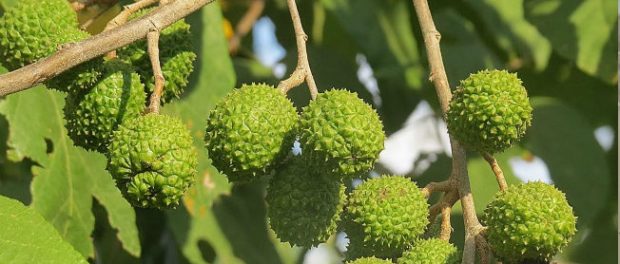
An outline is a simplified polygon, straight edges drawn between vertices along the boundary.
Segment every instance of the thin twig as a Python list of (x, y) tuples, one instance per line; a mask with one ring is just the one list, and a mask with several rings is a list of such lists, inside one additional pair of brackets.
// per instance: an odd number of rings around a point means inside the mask
[[(457, 188), (463, 211), (465, 230), (465, 243), (462, 264), (473, 264), (475, 261), (475, 239), (481, 226), (476, 213), (467, 170), (466, 154), (463, 148), (456, 139), (450, 136), (452, 151), (452, 172), (450, 178), (456, 182)], [(429, 64), (431, 70), (429, 79), (433, 84), (438, 96), (443, 115), (445, 116), (452, 96), (449, 84), (443, 63), (439, 42), (441, 37), (435, 26), (427, 0), (413, 0), (414, 6), (423, 35)]]
[(449, 207), (451, 208), (458, 200), (458, 192), (455, 188), (451, 190), (445, 193), (445, 194), (436, 204), (432, 205), (429, 209), (429, 220), (432, 221), (439, 215), (444, 207)]
[(287, 93), (291, 89), (299, 85), (305, 81), (307, 83), (312, 99), (316, 98), (318, 94), (318, 90), (309, 65), (306, 47), (307, 36), (303, 29), (295, 0), (287, 0), (289, 9), (293, 23), (296, 39), (298, 57), (297, 66), (296, 68), (290, 77), (280, 82), (278, 87), (283, 93)]
[(0, 75), (0, 96), (4, 96), (27, 89), (44, 82), (80, 64), (102, 55), (108, 52), (127, 45), (141, 39), (145, 38), (148, 33), (153, 30), (159, 31), (177, 21), (185, 17), (206, 5), (213, 2), (215, 0), (177, 0), (163, 7), (158, 9), (139, 19), (134, 20), (130, 23), (115, 28), (106, 32), (98, 34), (80, 42), (66, 45), (54, 54), (48, 57), (14, 71)]
[[(140, 0), (140, 1), (124, 6), (124, 10), (119, 13), (116, 17), (109, 21), (104, 29), (104, 32), (111, 30), (126, 23), (131, 15), (140, 10), (144, 8), (159, 2), (159, 0)], [(112, 50), (106, 54), (106, 58), (116, 58), (116, 50)]]
[(230, 53), (236, 53), (238, 49), (241, 42), (242, 38), (248, 34), (258, 19), (262, 15), (265, 5), (265, 0), (252, 0), (250, 4), (249, 8), (241, 19), (236, 26), (234, 34), (229, 41), (229, 49)]
[(502, 191), (506, 190), (508, 186), (506, 181), (502, 170), (496, 159), (490, 154), (488, 153), (484, 153), (482, 154), (484, 158), (487, 161), (491, 167), (492, 170), (495, 175), (499, 188)]
[(450, 240), (452, 230), (451, 223), (451, 209), (452, 207), (445, 204), (442, 209), (442, 218), (440, 234), (439, 238), (443, 240), (448, 241)]
[(429, 183), (421, 190), (424, 196), (428, 198), (433, 192), (446, 192), (454, 188), (452, 181), (448, 180), (444, 180), (446, 181), (436, 182), (431, 182)]
[(165, 80), (162, 71), (159, 56), (159, 49), (158, 45), (160, 33), (159, 31), (152, 31), (147, 34), (148, 52), (151, 62), (153, 73), (155, 79), (154, 84), (154, 90), (150, 98), (149, 111), (153, 113), (159, 113), (161, 97), (164, 90)]

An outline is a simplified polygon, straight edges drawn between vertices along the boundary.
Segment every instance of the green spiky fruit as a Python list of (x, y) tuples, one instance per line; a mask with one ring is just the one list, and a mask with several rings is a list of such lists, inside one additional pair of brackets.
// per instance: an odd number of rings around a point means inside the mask
[(528, 99), (527, 92), (523, 86), (521, 81), (516, 75), (503, 70), (483, 70), (470, 76), (461, 82), (459, 87), (455, 91), (447, 113), (447, 123), (450, 134), (467, 147), (473, 150), (491, 153), (501, 152), (520, 139), (531, 124), (532, 114), (532, 108)]
[[(11, 70), (17, 69), (51, 55), (57, 51), (61, 45), (78, 41), (88, 38), (89, 34), (78, 29), (77, 15), (66, 0), (20, 0), (12, 7), (7, 9), (0, 21), (0, 59), (5, 67)], [(97, 79), (101, 73), (97, 66), (101, 64), (100, 58), (78, 66), (50, 80), (47, 84), (51, 88), (63, 91), (68, 91), (92, 85)]]
[(370, 106), (364, 102), (354, 93), (344, 90), (333, 89), (320, 94), (304, 109), (300, 119), (300, 143), (305, 156), (309, 158), (310, 163), (316, 164), (318, 168), (324, 168), (328, 173), (337, 177), (350, 178), (371, 170), (380, 152), (384, 147), (385, 135), (383, 131), (383, 126), (376, 111)]
[(137, 74), (132, 70), (131, 66), (117, 61), (110, 61), (105, 64), (106, 73), (90, 90), (82, 93), (71, 94), (66, 98), (65, 115), (68, 133), (76, 145), (81, 146), (89, 150), (105, 152), (113, 132), (118, 126), (126, 120), (137, 118), (143, 110), (146, 99), (144, 88)]
[(408, 178), (397, 176), (383, 176), (378, 178), (369, 179), (357, 187), (349, 196), (345, 209), (343, 226), (350, 240), (350, 245), (347, 253), (350, 257), (373, 256), (390, 258), (399, 256), (410, 244), (416, 238), (421, 235), (429, 222), (428, 217), (429, 211), (427, 202), (421, 190)]
[(346, 264), (393, 264), (393, 262), (389, 260), (377, 258), (375, 257), (366, 257), (362, 258), (359, 258), (355, 260), (346, 262)]
[(296, 110), (290, 101), (278, 90), (271, 86), (263, 84), (251, 84), (232, 91), (210, 111), (207, 123), (205, 138), (206, 146), (214, 166), (228, 176), (229, 180), (236, 182), (249, 182), (260, 176), (266, 175), (270, 170), (290, 152), (294, 139), (294, 129), (298, 120), (298, 116)]
[(114, 133), (109, 149), (109, 158), (108, 169), (116, 181), (118, 186), (130, 202), (136, 206), (162, 209), (177, 206), (181, 197), (193, 183), (196, 172), (197, 160), (197, 153), (193, 145), (193, 140), (189, 131), (179, 119), (165, 115), (151, 113), (131, 120), (126, 120)]
[(306, 247), (315, 246), (328, 240), (337, 230), (337, 226), (346, 198), (344, 184), (337, 181), (329, 181), (310, 168), (300, 158), (297, 157), (279, 169), (271, 180), (268, 189), (266, 199), (271, 227), (281, 241), (290, 243), (297, 246)]
[(433, 238), (435, 239), (417, 240), (414, 244), (414, 246), (403, 254), (397, 261), (398, 264), (456, 264), (461, 263), (460, 255), (458, 249), (452, 244), (444, 240)]
[[(164, 92), (161, 98), (163, 103), (179, 98), (188, 84), (188, 79), (193, 70), (193, 63), (197, 56), (193, 50), (192, 35), (190, 31), (190, 25), (186, 23), (183, 18), (162, 30), (159, 38), (160, 60), (162, 71), (165, 81), (165, 85)], [(151, 62), (148, 54), (146, 41), (142, 40), (131, 44), (118, 50), (118, 57), (135, 66), (149, 92), (152, 92), (154, 88), (154, 80)], [(129, 18), (134, 19), (139, 18), (151, 12), (153, 8), (138, 11)]]
[(78, 26), (76, 13), (72, 9), (66, 0), (22, 0), (17, 2), (14, 6), (8, 9), (0, 20), (0, 56), (3, 61), (3, 65), (12, 70), (25, 66), (50, 55), (55, 52), (60, 44), (66, 43), (74, 40), (74, 36)]
[(576, 218), (573, 213), (572, 207), (568, 204), (564, 194), (553, 186), (540, 182), (531, 182), (512, 186), (497, 194), (484, 210), (483, 222), (488, 228), (486, 237), (495, 255), (507, 263), (517, 263), (525, 261), (533, 261), (548, 260), (558, 253), (572, 238), (576, 231)]

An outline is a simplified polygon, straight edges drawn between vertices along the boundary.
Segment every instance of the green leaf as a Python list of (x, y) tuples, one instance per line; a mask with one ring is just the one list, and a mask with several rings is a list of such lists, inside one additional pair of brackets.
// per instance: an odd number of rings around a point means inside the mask
[[(434, 93), (427, 81), (428, 74), (424, 68), (425, 58), (421, 57), (419, 48), (415, 38), (411, 22), (412, 14), (411, 3), (406, 1), (385, 1), (363, 0), (354, 1), (340, 0), (322, 0), (322, 4), (328, 11), (328, 17), (335, 17), (333, 24), (337, 21), (348, 35), (340, 34), (345, 36), (343, 42), (354, 42), (360, 52), (364, 54), (373, 70), (374, 76), (377, 80), (383, 104), (378, 110), (382, 117), (386, 131), (391, 132), (401, 128), (402, 124), (419, 101), (421, 92)], [(329, 35), (332, 27), (327, 24), (325, 36)]]
[(83, 263), (88, 263), (70, 244), (66, 243), (50, 223), (46, 222), (44, 218), (33, 209), (25, 206), (19, 202), (0, 195), (0, 263), (24, 264), (37, 263), (56, 263), (60, 264)]
[(526, 146), (531, 152), (544, 160), (549, 169), (554, 184), (561, 190), (565, 192), (569, 202), (573, 207), (578, 218), (578, 227), (590, 223), (598, 211), (602, 209), (609, 190), (609, 172), (604, 152), (594, 137), (593, 130), (581, 114), (565, 104), (561, 101), (552, 98), (536, 97), (531, 100), (534, 108), (532, 126), (526, 134)]
[(274, 242), (267, 231), (266, 210), (264, 199), (265, 183), (256, 183), (238, 186), (234, 186), (231, 195), (222, 197), (213, 204), (213, 211), (223, 232), (232, 245), (236, 255), (246, 261), (246, 263), (269, 264), (282, 263), (279, 255), (274, 246)]
[(591, 0), (587, 1), (573, 0), (526, 0), (524, 4), (526, 17), (537, 27), (540, 32), (548, 38), (558, 53), (574, 61), (578, 67), (587, 73), (598, 77), (610, 83), (617, 83), (617, 0)]
[(482, 38), (478, 34), (478, 29), (473, 22), (467, 19), (452, 9), (445, 9), (439, 10), (433, 14), (437, 28), (442, 34), (441, 42), (442, 54), (448, 78), (452, 87), (456, 86), (471, 73), (484, 69), (493, 69), (502, 66), (498, 58), (488, 46), (484, 43)]
[(475, 9), (487, 28), (490, 30), (493, 35), (487, 38), (495, 41), (499, 47), (508, 53), (508, 64), (516, 66), (531, 65), (538, 71), (545, 69), (547, 65), (552, 49), (551, 45), (547, 39), (539, 33), (537, 29), (530, 23), (525, 18), (523, 7), (523, 0), (514, 0), (510, 1), (498, 0), (468, 0), (467, 2)]
[[(114, 181), (105, 169), (106, 160), (103, 155), (75, 147), (66, 134), (62, 108), (64, 104), (63, 96), (57, 92), (38, 87), (7, 96), (0, 104), (0, 113), (4, 115), (9, 123), (9, 134), (8, 145), (16, 159), (30, 158), (39, 165), (32, 168), (34, 178), (31, 184), (33, 207), (57, 228), (62, 237), (74, 246), (83, 255), (89, 257), (94, 255), (91, 235), (95, 221), (91, 211), (93, 193), (99, 188), (114, 186)], [(113, 213), (118, 212), (124, 215), (112, 216), (114, 227), (119, 228), (120, 238), (133, 237), (128, 241), (124, 241), (127, 249), (130, 253), (139, 254), (134, 216), (119, 192), (99, 191), (102, 199)]]
[(107, 211), (108, 219), (110, 225), (118, 230), (117, 235), (118, 240), (123, 244), (123, 248), (129, 253), (134, 256), (140, 256), (141, 248), (138, 233), (136, 226), (135, 220), (127, 221), (127, 219), (136, 219), (135, 212), (133, 208), (123, 197), (121, 192), (116, 186), (113, 181), (109, 181), (106, 177), (94, 177), (93, 194), (94, 196)]

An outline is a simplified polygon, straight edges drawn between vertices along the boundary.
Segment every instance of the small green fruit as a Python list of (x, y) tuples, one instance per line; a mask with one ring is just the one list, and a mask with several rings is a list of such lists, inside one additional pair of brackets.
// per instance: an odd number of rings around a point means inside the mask
[(310, 163), (315, 164), (317, 168), (322, 168), (329, 174), (339, 178), (349, 178), (358, 176), (372, 168), (380, 152), (384, 147), (385, 135), (383, 131), (383, 126), (376, 111), (362, 100), (354, 93), (344, 90), (333, 89), (320, 94), (303, 109), (300, 120), (300, 136), (299, 140), (304, 154), (308, 159)]
[[(64, 44), (80, 41), (89, 37), (89, 34), (78, 29), (77, 15), (66, 0), (19, 0), (13, 7), (8, 8), (0, 20), (0, 59), (3, 65), (11, 71), (33, 63), (54, 53)], [(54, 78), (46, 83), (49, 87), (62, 91), (80, 90), (85, 86), (91, 87), (101, 74), (99, 67), (102, 59), (96, 59), (80, 65)]]
[(417, 240), (412, 248), (404, 253), (397, 261), (398, 264), (457, 264), (461, 262), (458, 249), (452, 244), (446, 241), (435, 238), (433, 239), (421, 240)]
[(524, 184), (514, 185), (499, 193), (495, 197), (487, 206), (484, 211), (483, 222), (488, 228), (486, 237), (495, 255), (506, 263), (519, 263), (525, 261), (532, 261), (549, 260), (566, 246), (576, 232), (576, 218), (563, 193), (551, 185), (540, 182), (530, 182)]
[(116, 181), (118, 186), (131, 203), (137, 206), (163, 209), (177, 206), (181, 197), (193, 183), (196, 172), (197, 160), (197, 155), (190, 132), (179, 119), (168, 116), (151, 113), (134, 119), (125, 121), (114, 134), (109, 149), (109, 158), (108, 169)]
[(113, 132), (118, 126), (126, 120), (137, 118), (143, 110), (146, 99), (144, 87), (140, 82), (139, 76), (133, 72), (131, 66), (117, 61), (108, 61), (106, 65), (106, 74), (90, 90), (82, 93), (70, 94), (66, 99), (66, 104), (64, 109), (68, 133), (76, 145), (84, 147), (85, 149), (105, 152)]
[(350, 257), (373, 256), (391, 258), (400, 256), (407, 247), (419, 236), (424, 233), (425, 228), (429, 222), (428, 217), (429, 212), (427, 200), (416, 184), (407, 178), (398, 176), (384, 176), (377, 178), (369, 179), (357, 187), (350, 195), (346, 204), (343, 227), (350, 240), (350, 245), (347, 253)]
[(523, 86), (521, 81), (516, 75), (502, 70), (485, 70), (471, 75), (460, 83), (453, 96), (447, 114), (448, 132), (467, 147), (477, 151), (486, 152), (490, 154), (503, 151), (517, 141), (524, 135), (527, 128), (531, 125), (532, 109), (528, 99), (527, 92)]
[(76, 14), (72, 9), (66, 0), (48, 0), (44, 1), (36, 0), (20, 0), (12, 7), (6, 10), (0, 21), (0, 58), (8, 69), (13, 70), (35, 62), (54, 53), (60, 44), (67, 43), (73, 41), (78, 30), (78, 23)]
[(290, 243), (297, 246), (306, 247), (315, 246), (326, 241), (335, 233), (346, 198), (344, 184), (337, 181), (330, 181), (319, 175), (311, 167), (307, 167), (300, 158), (296, 157), (291, 161), (278, 170), (270, 182), (267, 193), (266, 200), (268, 207), (268, 214), (270, 221), (270, 225), (281, 241)]
[(298, 120), (298, 116), (296, 110), (290, 101), (278, 90), (271, 86), (263, 84), (251, 84), (232, 91), (209, 112), (205, 136), (206, 147), (214, 166), (227, 175), (230, 181), (237, 182), (248, 182), (266, 174), (290, 152), (294, 139), (294, 129)]
[[(193, 70), (193, 63), (197, 56), (193, 50), (192, 35), (190, 31), (190, 25), (186, 23), (183, 18), (162, 30), (159, 38), (160, 60), (162, 71), (165, 81), (165, 86), (161, 101), (165, 103), (180, 97), (188, 84), (188, 79)], [(150, 94), (154, 89), (154, 80), (151, 62), (147, 50), (147, 42), (143, 40), (131, 44), (118, 50), (118, 57), (127, 62), (135, 66)], [(154, 8), (148, 8), (135, 13), (130, 17), (130, 20), (139, 18), (151, 12)]]
[(393, 264), (393, 262), (389, 260), (382, 259), (374, 257), (366, 257), (362, 258), (359, 258), (355, 260), (346, 262), (346, 264)]

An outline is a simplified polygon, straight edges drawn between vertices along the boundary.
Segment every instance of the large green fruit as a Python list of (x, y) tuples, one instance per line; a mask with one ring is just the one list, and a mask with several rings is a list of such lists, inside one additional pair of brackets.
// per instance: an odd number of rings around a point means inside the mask
[(362, 256), (375, 256), (385, 258), (392, 258), (400, 256), (411, 244), (416, 238), (424, 233), (425, 228), (429, 222), (428, 217), (429, 211), (426, 199), (421, 191), (414, 182), (407, 178), (398, 176), (383, 176), (378, 178), (369, 179), (354, 189), (350, 195), (346, 204), (343, 225), (344, 229), (350, 240), (349, 248), (347, 253), (349, 257), (354, 258)]
[(215, 167), (227, 175), (230, 181), (237, 182), (248, 182), (266, 174), (289, 153), (294, 141), (294, 129), (299, 119), (296, 110), (290, 101), (278, 90), (271, 86), (261, 84), (243, 85), (244, 86), (231, 92), (211, 110), (208, 117), (205, 137), (206, 147)]
[[(160, 32), (159, 45), (159, 52), (162, 71), (165, 81), (164, 92), (161, 99), (164, 103), (180, 97), (188, 84), (188, 79), (193, 70), (193, 63), (197, 56), (193, 50), (192, 35), (190, 31), (190, 25), (186, 23), (184, 19), (182, 19), (165, 28)], [(142, 40), (131, 44), (118, 50), (118, 57), (135, 66), (149, 92), (154, 91), (154, 80), (151, 62), (148, 53), (147, 45), (146, 41)], [(154, 9), (144, 9), (132, 15), (129, 19), (134, 19), (139, 18), (151, 12)]]
[(197, 160), (197, 155), (190, 132), (179, 119), (165, 115), (151, 113), (134, 119), (125, 121), (114, 134), (109, 149), (109, 158), (108, 169), (116, 181), (118, 186), (131, 203), (139, 207), (166, 208), (177, 206), (181, 197), (193, 183), (195, 179)]
[(576, 233), (576, 218), (573, 213), (572, 207), (568, 204), (564, 194), (553, 186), (539, 182), (530, 182), (524, 184), (514, 185), (499, 193), (495, 197), (485, 208), (482, 220), (487, 227), (486, 237), (495, 255), (506, 263), (514, 263), (542, 261), (547, 261), (563, 249)]
[(449, 133), (468, 148), (478, 151), (492, 153), (500, 152), (509, 147), (523, 136), (527, 128), (531, 125), (532, 109), (528, 99), (527, 92), (523, 86), (521, 81), (516, 75), (502, 70), (486, 70), (470, 75), (467, 79), (463, 80), (455, 91), (447, 113), (447, 121)]
[(65, 111), (66, 124), (69, 135), (77, 146), (81, 146), (89, 150), (105, 152), (113, 132), (118, 126), (126, 120), (137, 118), (144, 109), (146, 98), (144, 88), (138, 76), (129, 65), (116, 61), (106, 62), (105, 75), (88, 91), (69, 95), (66, 99)]
[(306, 247), (315, 246), (326, 241), (335, 233), (346, 198), (344, 184), (337, 181), (329, 181), (307, 166), (300, 158), (295, 157), (276, 172), (269, 185), (266, 198), (268, 206), (268, 214), (270, 221), (270, 225), (281, 241), (290, 243), (297, 246)]
[(393, 262), (389, 260), (377, 258), (375, 257), (366, 257), (362, 258), (359, 258), (355, 260), (346, 262), (346, 264), (392, 264)]
[(397, 261), (398, 264), (456, 264), (461, 263), (461, 260), (458, 249), (452, 244), (447, 241), (435, 238), (431, 239), (417, 240), (412, 248), (406, 251)]
[[(89, 37), (89, 34), (78, 29), (77, 15), (66, 0), (20, 0), (12, 7), (8, 9), (0, 19), (0, 59), (3, 65), (11, 71), (33, 63), (54, 53), (64, 44), (80, 41)], [(91, 86), (101, 74), (98, 65), (102, 64), (100, 58), (76, 67), (54, 78), (47, 83), (50, 88), (66, 91), (79, 90), (86, 86)]]
[(300, 136), (299, 140), (304, 154), (308, 158), (310, 163), (315, 164), (316, 168), (322, 168), (329, 174), (339, 178), (350, 178), (371, 170), (380, 152), (384, 147), (385, 135), (383, 131), (383, 126), (376, 111), (369, 105), (364, 102), (354, 93), (344, 90), (333, 89), (320, 94), (302, 111), (300, 122)]

